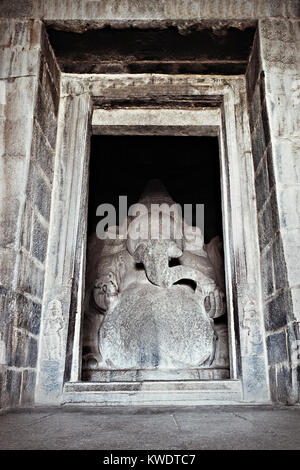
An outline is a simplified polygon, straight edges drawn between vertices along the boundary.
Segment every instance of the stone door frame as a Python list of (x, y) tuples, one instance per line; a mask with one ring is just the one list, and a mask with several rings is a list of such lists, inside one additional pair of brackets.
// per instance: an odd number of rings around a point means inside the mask
[[(219, 135), (224, 246), (230, 346), (231, 380), (241, 380), (242, 388), (242, 401), (247, 402), (266, 402), (270, 400), (267, 366), (267, 355), (264, 331), (254, 174), (247, 105), (245, 76), (225, 76), (128, 74), (92, 75), (62, 74), (54, 181), (53, 186), (40, 339), (36, 391), (36, 403), (62, 403), (65, 384), (80, 382), (81, 368), (81, 336), (83, 316), (81, 307), (83, 302), (84, 288), (88, 198), (89, 145), (91, 133), (108, 134), (141, 133), (185, 135)], [(139, 118), (143, 113), (143, 125)]]

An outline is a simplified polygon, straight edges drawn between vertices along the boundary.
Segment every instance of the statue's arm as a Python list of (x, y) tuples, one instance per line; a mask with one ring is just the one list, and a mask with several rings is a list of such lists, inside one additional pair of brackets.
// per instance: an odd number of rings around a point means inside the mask
[(226, 307), (225, 308), (224, 294), (217, 284), (214, 270), (211, 262), (208, 257), (200, 256), (187, 250), (186, 250), (181, 258), (179, 258), (181, 264), (191, 267), (198, 272), (197, 290), (204, 301), (205, 310), (210, 318), (216, 318), (224, 314)]

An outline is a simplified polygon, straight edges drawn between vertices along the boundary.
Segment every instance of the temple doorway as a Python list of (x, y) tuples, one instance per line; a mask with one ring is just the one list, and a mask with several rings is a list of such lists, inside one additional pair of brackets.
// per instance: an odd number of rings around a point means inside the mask
[[(93, 136), (91, 143), (88, 221), (88, 251), (87, 258), (82, 380), (95, 382), (124, 380), (137, 381), (180, 378), (190, 380), (226, 379), (230, 377), (223, 254), (223, 240), (218, 137), (130, 135), (126, 136)], [(119, 221), (119, 196), (127, 197), (127, 207), (142, 201), (162, 202), (167, 201), (176, 202), (183, 211), (187, 203), (193, 209), (189, 223), (193, 226), (199, 225), (197, 206), (202, 205), (201, 237), (197, 242), (197, 248), (180, 245), (181, 254), (169, 256), (169, 266), (174, 274), (176, 269), (181, 273), (167, 286), (148, 274), (145, 260), (137, 259), (126, 243), (96, 241), (97, 226), (101, 218), (96, 210), (102, 203), (116, 207), (116, 221)], [(214, 284), (201, 296), (194, 294), (203, 288), (204, 279), (193, 281), (194, 269)], [(156, 310), (165, 310), (166, 319), (155, 318)], [(216, 307), (219, 298), (216, 292), (219, 288), (222, 297), (223, 307)], [(110, 297), (100, 289), (114, 290)], [(166, 308), (174, 297), (173, 310)], [(112, 332), (114, 328), (123, 330), (123, 334)], [(147, 250), (154, 254), (153, 242)], [(126, 267), (120, 268), (120, 258)], [(127, 311), (128, 302), (133, 302)], [(177, 321), (170, 318), (178, 315)], [(206, 349), (202, 343), (209, 343)], [(195, 314), (195, 308), (200, 311)], [(119, 319), (124, 315), (124, 321)]]

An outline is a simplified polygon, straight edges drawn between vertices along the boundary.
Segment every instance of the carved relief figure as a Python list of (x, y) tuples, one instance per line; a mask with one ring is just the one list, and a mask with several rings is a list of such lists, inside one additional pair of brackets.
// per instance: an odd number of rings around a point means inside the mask
[[(224, 285), (222, 274), (222, 257), (220, 253), (220, 241), (218, 236), (205, 246), (201, 232), (189, 227), (177, 213), (169, 210), (175, 204), (161, 184), (156, 181), (149, 184), (139, 202), (152, 210), (139, 215), (128, 220), (128, 229), (125, 237), (120, 236), (115, 239), (100, 240), (95, 237), (90, 241), (88, 255), (87, 291), (85, 307), (84, 342), (84, 365), (91, 368), (116, 369), (145, 369), (150, 368), (171, 369), (190, 368), (213, 364), (222, 368), (228, 358), (228, 352), (217, 351), (225, 345), (227, 332), (225, 324), (215, 325), (213, 320), (225, 314)], [(161, 209), (153, 214), (153, 204), (158, 204)], [(167, 227), (171, 228), (170, 233), (165, 233)], [(151, 230), (151, 238), (146, 232)]]
[(245, 304), (243, 311), (243, 321), (242, 325), (244, 333), (245, 338), (245, 342), (244, 349), (246, 353), (256, 353), (258, 347), (262, 344), (262, 340), (259, 322), (256, 311), (256, 307), (254, 302), (252, 299), (248, 299)]
[(64, 325), (64, 322), (61, 302), (57, 300), (54, 300), (49, 303), (48, 308), (48, 313), (45, 327), (44, 336), (46, 343), (48, 354), (48, 360), (60, 360), (62, 353), (62, 333)]

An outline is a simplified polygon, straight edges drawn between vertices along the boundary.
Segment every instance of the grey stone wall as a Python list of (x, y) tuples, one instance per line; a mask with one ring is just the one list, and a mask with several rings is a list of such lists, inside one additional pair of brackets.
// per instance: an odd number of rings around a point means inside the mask
[(284, 16), (289, 17), (296, 17), (299, 13), (299, 2), (295, 0), (163, 0), (142, 0), (136, 1), (130, 0), (12, 0), (2, 0), (2, 7), (3, 15), (7, 17), (18, 17), (69, 20), (93, 20), (97, 22), (109, 20), (119, 21), (130, 20), (154, 21), (158, 20), (213, 19), (219, 20), (276, 17)]
[(299, 38), (299, 21), (279, 19), (260, 21), (247, 71), (248, 96), (256, 190), (262, 273), (265, 321), (269, 367), (270, 388), (273, 400), (284, 402), (296, 402), (299, 398), (299, 354), (297, 350), (299, 337), (299, 295), (300, 273), (298, 260), (300, 253), (299, 193), (300, 161), (297, 152), (299, 148), (299, 99), (296, 94), (300, 91), (299, 69), (296, 49)]
[(0, 20), (2, 48), (0, 55), (1, 85), (1, 119), (0, 123), (1, 145), (1, 174), (5, 175), (0, 194), (1, 201), (0, 280), (1, 310), (0, 356), (1, 360), (1, 407), (32, 403), (34, 393), (41, 308), (43, 289), (51, 194), (59, 96), (59, 73), (47, 40), (43, 26), (40, 22), (10, 20)]

